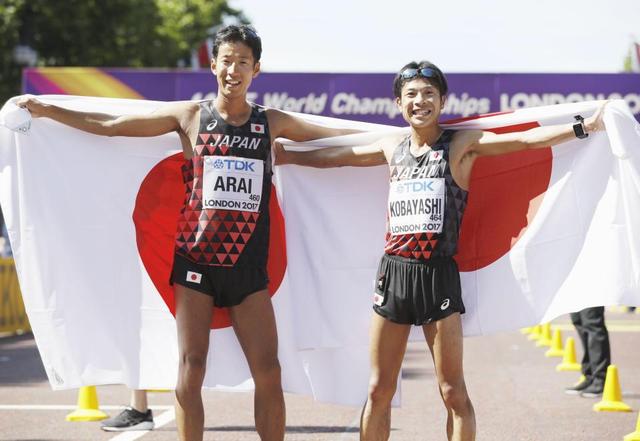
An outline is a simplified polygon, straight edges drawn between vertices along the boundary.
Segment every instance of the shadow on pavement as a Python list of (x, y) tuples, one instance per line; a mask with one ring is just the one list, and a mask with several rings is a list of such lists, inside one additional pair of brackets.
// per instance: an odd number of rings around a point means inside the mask
[[(31, 333), (27, 333), (19, 336), (0, 337), (0, 383), (5, 385), (9, 384), (13, 385), (39, 383), (48, 381), (35, 342)], [(43, 440), (23, 440), (26, 441), (45, 441)]]
[(425, 369), (421, 368), (407, 368), (403, 367), (402, 372), (402, 379), (408, 379), (428, 377), (434, 377), (434, 373)]
[[(343, 433), (345, 432), (356, 433), (360, 430), (356, 427), (336, 426), (286, 426), (286, 433)], [(221, 432), (255, 432), (255, 426), (219, 426), (217, 427), (209, 427), (205, 428), (205, 431)]]

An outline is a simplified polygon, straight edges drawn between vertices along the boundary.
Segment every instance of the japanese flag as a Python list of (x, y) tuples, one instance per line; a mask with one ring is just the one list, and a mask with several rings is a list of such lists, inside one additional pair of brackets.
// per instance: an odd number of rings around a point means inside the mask
[[(181, 170), (184, 161), (176, 134), (152, 138), (99, 137), (39, 117), (29, 123), (8, 103), (0, 114), (0, 123), (17, 131), (0, 127), (0, 200), (13, 248), (24, 302), (47, 375), (55, 390), (121, 382), (136, 389), (174, 388), (178, 363), (173, 290), (169, 284), (177, 217), (185, 196)], [(604, 119), (608, 130), (552, 147), (489, 158), (475, 162), (457, 256), (466, 311), (463, 321), (465, 335), (512, 330), (589, 306), (621, 304), (640, 305), (640, 128), (622, 100), (609, 103)], [(383, 251), (388, 189), (388, 167), (348, 167), (321, 170), (288, 165), (275, 168), (270, 210), (269, 287), (276, 316), (284, 389), (323, 401), (359, 405), (366, 399), (368, 384), (368, 331), (376, 266)], [(251, 375), (225, 310), (215, 310), (211, 325), (212, 339), (204, 385), (211, 387), (251, 387)], [(592, 102), (524, 109), (501, 115), (488, 115), (446, 125), (453, 129), (480, 129), (501, 132), (572, 122), (576, 113), (588, 118), (599, 105)], [(115, 114), (145, 114), (164, 104), (159, 102), (48, 96), (41, 99), (70, 109)], [(298, 116), (324, 125), (377, 131), (305, 143), (301, 148), (370, 144), (395, 128), (307, 115)], [(253, 133), (265, 133), (264, 125), (252, 124)]]

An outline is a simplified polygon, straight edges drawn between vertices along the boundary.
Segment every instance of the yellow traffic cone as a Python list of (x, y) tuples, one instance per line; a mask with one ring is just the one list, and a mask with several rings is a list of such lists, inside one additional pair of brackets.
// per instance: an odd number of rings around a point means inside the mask
[(603, 394), (603, 399), (598, 403), (594, 404), (593, 409), (595, 411), (606, 411), (627, 412), (631, 412), (632, 409), (622, 401), (622, 397), (617, 368), (615, 365), (609, 365), (607, 369)]
[(575, 345), (573, 337), (568, 337), (566, 341), (562, 362), (556, 366), (556, 371), (581, 371), (581, 365), (576, 362)]
[(636, 425), (636, 429), (635, 431), (624, 436), (623, 441), (640, 441), (640, 414), (639, 412), (638, 419)]
[(531, 334), (529, 333), (533, 332), (533, 327), (524, 327), (526, 328), (521, 328), (520, 331), (521, 333), (526, 335), (527, 334)]
[(542, 325), (540, 338), (537, 340), (536, 345), (538, 347), (545, 346), (550, 347), (552, 344), (552, 340), (551, 327), (550, 323), (546, 323)]
[(562, 338), (560, 329), (555, 328), (553, 334), (551, 348), (546, 351), (545, 357), (564, 357), (564, 349), (562, 343)]
[(66, 421), (99, 421), (108, 418), (108, 415), (101, 411), (99, 409), (97, 394), (95, 386), (83, 386), (79, 390), (77, 409), (66, 416)]
[(529, 340), (537, 340), (540, 338), (541, 332), (541, 325), (535, 325), (533, 328), (532, 332), (529, 334), (528, 339)]

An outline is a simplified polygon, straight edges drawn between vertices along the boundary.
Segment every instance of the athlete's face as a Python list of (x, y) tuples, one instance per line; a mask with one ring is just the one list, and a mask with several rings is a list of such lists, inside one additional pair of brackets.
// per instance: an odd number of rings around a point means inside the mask
[(211, 68), (212, 72), (216, 75), (218, 84), (218, 93), (228, 97), (245, 96), (253, 78), (258, 75), (260, 67), (260, 63), (255, 61), (251, 48), (242, 42), (228, 42), (223, 44), (219, 47), (217, 57), (212, 59)]
[(425, 128), (437, 123), (439, 117), (445, 103), (445, 99), (441, 96), (439, 91), (428, 79), (422, 78), (416, 78), (403, 84), (400, 98), (397, 98), (397, 104), (402, 112), (403, 117), (412, 127), (419, 128)]

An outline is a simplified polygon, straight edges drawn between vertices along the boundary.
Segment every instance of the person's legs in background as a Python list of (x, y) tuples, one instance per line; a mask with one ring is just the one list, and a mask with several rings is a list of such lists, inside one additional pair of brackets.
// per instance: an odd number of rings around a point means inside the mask
[(147, 394), (146, 390), (131, 390), (130, 406), (125, 408), (122, 412), (115, 416), (102, 422), (101, 429), (107, 431), (153, 430), (154, 423), (151, 409), (148, 409)]
[(581, 311), (582, 319), (582, 324), (588, 336), (587, 346), (584, 348), (589, 354), (590, 372), (592, 377), (592, 381), (590, 385), (582, 391), (581, 396), (589, 398), (597, 397), (602, 395), (607, 368), (611, 362), (609, 337), (605, 322), (604, 312), (605, 308), (601, 306), (589, 308)]
[(583, 348), (583, 354), (581, 371), (585, 379), (574, 386), (565, 389), (566, 393), (580, 395), (586, 397), (596, 397), (602, 394), (607, 367), (610, 363), (610, 349), (609, 338), (604, 319), (604, 307), (590, 307), (570, 315), (579, 337)]

